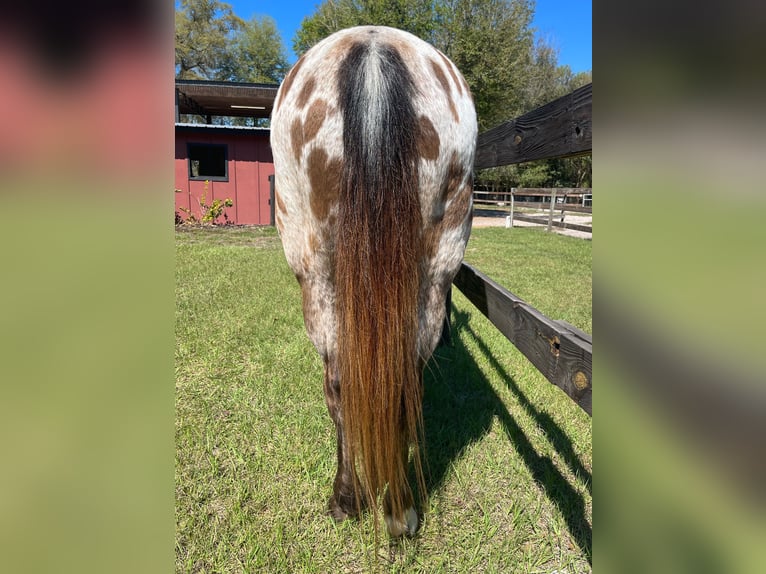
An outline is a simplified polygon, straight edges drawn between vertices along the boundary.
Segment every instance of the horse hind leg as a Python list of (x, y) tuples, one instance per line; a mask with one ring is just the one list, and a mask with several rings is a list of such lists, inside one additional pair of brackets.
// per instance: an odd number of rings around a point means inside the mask
[(354, 518), (365, 508), (366, 504), (361, 494), (361, 489), (353, 462), (350, 457), (343, 424), (340, 399), (340, 385), (334, 365), (334, 361), (325, 361), (324, 386), (325, 398), (330, 415), (336, 427), (337, 447), (337, 467), (335, 479), (333, 485), (333, 492), (328, 501), (328, 511), (335, 520), (340, 522), (348, 518)]

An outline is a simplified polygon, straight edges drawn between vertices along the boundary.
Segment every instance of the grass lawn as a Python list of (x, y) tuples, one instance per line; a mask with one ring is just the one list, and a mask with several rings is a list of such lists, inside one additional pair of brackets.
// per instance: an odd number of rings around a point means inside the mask
[[(335, 470), (335, 433), (322, 397), (322, 363), (304, 332), (298, 284), (286, 264), (276, 232), (272, 228), (179, 229), (176, 234), (176, 572), (362, 572), (376, 568), (384, 572), (591, 572), (591, 419), (548, 381), (455, 289), (453, 293), (453, 347), (439, 350), (426, 369), (424, 412), (430, 501), (418, 536), (389, 545), (386, 538), (376, 551), (371, 516), (337, 525), (324, 513)], [(591, 242), (532, 229), (475, 229), (465, 259), (552, 318), (563, 319), (591, 333)]]

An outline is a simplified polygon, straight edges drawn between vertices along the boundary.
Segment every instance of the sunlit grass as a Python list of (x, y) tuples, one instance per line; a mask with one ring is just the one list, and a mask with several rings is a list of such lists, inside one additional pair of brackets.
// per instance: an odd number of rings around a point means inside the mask
[[(180, 229), (176, 234), (176, 571), (181, 572), (362, 572), (375, 567), (392, 572), (582, 572), (591, 570), (591, 419), (550, 383), (455, 289), (453, 297), (453, 347), (440, 349), (426, 369), (424, 410), (430, 499), (418, 537), (375, 549), (371, 516), (337, 525), (324, 513), (335, 470), (335, 433), (322, 394), (322, 364), (304, 331), (298, 285), (288, 268), (274, 229)], [(467, 260), (553, 318), (564, 319), (589, 332), (591, 323), (590, 242), (527, 229), (476, 229), (468, 247)]]

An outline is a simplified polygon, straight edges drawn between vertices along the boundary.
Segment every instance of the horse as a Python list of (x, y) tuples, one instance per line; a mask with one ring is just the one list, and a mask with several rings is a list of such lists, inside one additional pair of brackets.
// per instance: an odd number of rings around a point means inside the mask
[(336, 521), (357, 517), (364, 508), (373, 509), (377, 534), (379, 498), (381, 494), (387, 532), (393, 538), (415, 535), (420, 523), (408, 477), (410, 448), (420, 494), (426, 493), (422, 459), (423, 435), (423, 367), (437, 346), (446, 317), (445, 300), (462, 261), (472, 222), (472, 174), (477, 134), (476, 114), (470, 89), (458, 69), (443, 53), (410, 33), (388, 27), (364, 26), (341, 30), (319, 42), (298, 60), (279, 87), (272, 115), (270, 136), (275, 170), (275, 221), (288, 263), (300, 286), (306, 332), (324, 362), (324, 397), (337, 434), (337, 469), (327, 510)]

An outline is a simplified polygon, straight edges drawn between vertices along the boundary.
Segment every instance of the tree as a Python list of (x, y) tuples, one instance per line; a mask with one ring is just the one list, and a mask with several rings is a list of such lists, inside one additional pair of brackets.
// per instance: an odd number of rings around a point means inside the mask
[(438, 9), (440, 24), (433, 43), (450, 57), (463, 74), (472, 90), (481, 131), (520, 114), (523, 110), (523, 89), (530, 72), (530, 60), (533, 36), (530, 27), (533, 11), (531, 2), (527, 0), (446, 0), (441, 2)]
[(235, 31), (230, 50), (230, 56), (225, 62), (221, 69), (221, 74), (226, 80), (262, 83), (280, 83), (290, 67), (285, 47), (274, 20), (270, 17), (266, 16), (260, 18), (254, 17), (250, 20), (243, 23), (240, 29)]
[(335, 32), (345, 28), (363, 24), (363, 18), (361, 11), (355, 0), (326, 0), (316, 8), (315, 13), (303, 19), (302, 23), (293, 40), (293, 51), (300, 56), (321, 40)]
[(371, 24), (389, 26), (407, 31), (427, 41), (431, 41), (437, 24), (437, 8), (439, 3), (432, 0), (360, 0), (360, 5), (364, 14), (366, 24)]
[(349, 27), (363, 25), (380, 25), (393, 27), (408, 31), (426, 40), (430, 39), (436, 22), (435, 11), (437, 2), (430, 0), (325, 0), (312, 15), (305, 18), (293, 41), (293, 50), (300, 55), (324, 38), (337, 31)]
[(532, 45), (532, 33), (529, 28), (532, 16), (532, 6), (530, 0), (325, 0), (312, 15), (304, 19), (293, 42), (296, 53), (301, 54), (326, 36), (346, 27), (371, 24), (392, 26), (408, 31), (433, 44), (453, 60), (465, 77), (474, 95), (480, 127), (485, 129), (504, 119), (519, 114), (523, 101), (521, 88), (529, 72), (530, 52)]
[(180, 0), (180, 9), (175, 12), (175, 51), (176, 77), (180, 79), (200, 79), (215, 80), (220, 79), (223, 72), (230, 64), (231, 54), (228, 48), (233, 36), (244, 24), (241, 18), (234, 14), (230, 5), (216, 0)]
[(561, 96), (566, 93), (566, 84), (571, 73), (567, 66), (558, 67), (558, 52), (553, 46), (542, 39), (538, 39), (532, 49), (529, 76), (523, 90), (524, 110), (528, 111), (536, 108)]

